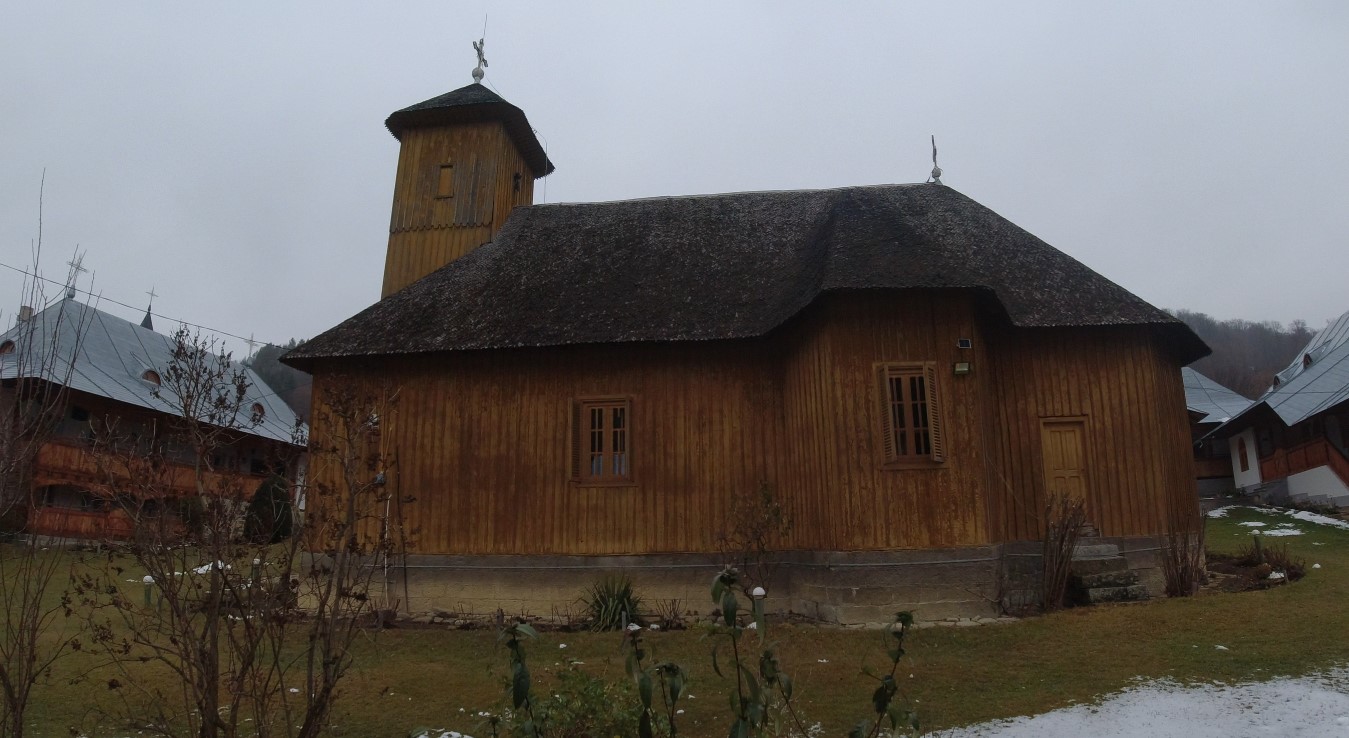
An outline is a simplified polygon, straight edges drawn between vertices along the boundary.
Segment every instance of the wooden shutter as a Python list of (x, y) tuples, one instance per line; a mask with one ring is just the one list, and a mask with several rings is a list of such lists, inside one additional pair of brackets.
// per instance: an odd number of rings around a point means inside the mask
[(878, 406), (880, 411), (881, 429), (882, 456), (885, 461), (893, 461), (896, 457), (893, 426), (888, 366), (882, 364), (878, 364), (875, 371), (878, 396)]
[(936, 388), (937, 383), (936, 368), (934, 364), (929, 363), (924, 366), (924, 375), (926, 391), (931, 454), (931, 460), (938, 462), (943, 462), (945, 457), (941, 418), (942, 414), (940, 410), (938, 395)]

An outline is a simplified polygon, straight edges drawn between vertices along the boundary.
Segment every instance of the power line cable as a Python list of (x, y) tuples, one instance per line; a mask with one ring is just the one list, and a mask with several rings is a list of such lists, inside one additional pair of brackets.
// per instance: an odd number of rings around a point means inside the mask
[[(221, 335), (240, 340), (248, 344), (256, 344), (278, 346), (284, 346), (285, 342), (260, 341), (255, 338), (241, 336), (227, 331), (167, 315), (146, 310), (152, 317), (206, 331), (212, 334)], [(77, 292), (98, 300), (112, 303), (134, 311), (140, 311), (139, 307), (107, 297), (102, 294), (64, 284), (59, 282), (11, 265), (0, 262), (0, 267), (4, 267), (29, 277), (38, 279), (65, 289), (73, 289)]]

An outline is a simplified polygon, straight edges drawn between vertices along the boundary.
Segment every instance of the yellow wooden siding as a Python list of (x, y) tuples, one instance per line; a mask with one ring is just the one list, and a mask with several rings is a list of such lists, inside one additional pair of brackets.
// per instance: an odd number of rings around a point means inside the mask
[(994, 489), (990, 495), (996, 535), (1005, 540), (1037, 539), (1042, 529), (1045, 481), (1040, 425), (1044, 418), (1084, 417), (1089, 493), (1087, 501), (1088, 519), (1106, 535), (1144, 535), (1164, 531), (1171, 511), (1185, 511), (1194, 504), (1194, 482), (1189, 470), (1188, 424), (1179, 369), (1144, 327), (1057, 329), (1018, 329), (1007, 327), (991, 333), (991, 392), (998, 398), (993, 443), (997, 461)]
[[(531, 204), (535, 177), (498, 121), (410, 130), (403, 133), (395, 185), (382, 296), (387, 296), (490, 240), (515, 206)], [(442, 165), (454, 165), (454, 196), (438, 197)], [(518, 192), (514, 175), (520, 174)]]
[[(398, 414), (384, 427), (385, 443), (395, 452), (398, 493), (412, 496), (417, 553), (601, 554), (715, 551), (734, 494), (752, 494), (763, 481), (771, 484), (794, 522), (785, 549), (872, 550), (961, 546), (1038, 537), (1043, 503), (1042, 417), (1085, 417), (1091, 517), (1107, 536), (1157, 533), (1166, 525), (1167, 512), (1193, 502), (1187, 424), (1178, 369), (1144, 329), (1015, 329), (981, 309), (973, 293), (913, 291), (829, 298), (771, 337), (750, 341), (557, 348), (382, 359), (365, 372), (370, 381), (389, 381), (402, 391)], [(946, 461), (910, 468), (884, 469), (876, 362), (934, 362), (941, 404)], [(633, 484), (586, 487), (569, 481), (570, 406), (577, 396), (630, 396)], [(954, 376), (955, 362), (972, 362), (971, 375)], [(322, 365), (316, 375), (316, 403), (328, 375)], [(959, 338), (971, 338), (973, 349), (957, 349)]]

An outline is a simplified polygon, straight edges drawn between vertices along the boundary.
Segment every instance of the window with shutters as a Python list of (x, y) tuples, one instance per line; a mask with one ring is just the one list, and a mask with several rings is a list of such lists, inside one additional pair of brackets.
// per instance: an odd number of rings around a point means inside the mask
[(878, 393), (882, 405), (880, 409), (883, 453), (884, 463), (888, 466), (918, 465), (944, 461), (944, 440), (941, 427), (935, 364), (877, 364)]
[(624, 397), (604, 397), (600, 398), (581, 398), (573, 402), (570, 457), (571, 477), (578, 482), (588, 484), (624, 484), (632, 482), (631, 420), (631, 399)]

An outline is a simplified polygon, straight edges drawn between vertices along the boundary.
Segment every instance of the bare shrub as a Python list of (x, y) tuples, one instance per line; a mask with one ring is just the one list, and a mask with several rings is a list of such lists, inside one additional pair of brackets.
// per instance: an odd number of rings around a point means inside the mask
[(1085, 504), (1082, 499), (1055, 492), (1047, 496), (1043, 520), (1045, 532), (1042, 550), (1043, 579), (1041, 605), (1045, 612), (1055, 611), (1063, 607), (1069, 579), (1074, 551), (1082, 527), (1086, 520)]
[(737, 493), (732, 497), (727, 526), (717, 534), (717, 545), (722, 554), (732, 558), (734, 565), (751, 584), (770, 587), (776, 568), (769, 555), (781, 539), (791, 531), (791, 521), (768, 482), (761, 482), (755, 491)]
[[(295, 493), (296, 508), (311, 499), (294, 536), (245, 535), (250, 500), (294, 485), (294, 480), (270, 478), (257, 491), (217, 463), (260, 418), (247, 408), (247, 375), (211, 340), (179, 330), (159, 396), (174, 406), (175, 417), (149, 442), (108, 423), (97, 436), (107, 487), (125, 501), (184, 499), (182, 521), (158, 507), (152, 515), (142, 504), (128, 504), (136, 534), (127, 551), (147, 579), (146, 598), (128, 597), (115, 582), (86, 580), (81, 593), (92, 607), (103, 650), (119, 671), (124, 718), (163, 735), (229, 738), (243, 734), (311, 738), (326, 729), (342, 678), (352, 664), (350, 646), (381, 600), (373, 583), (387, 557), (392, 505), (377, 441), (379, 419), (389, 415), (390, 394), (354, 386), (331, 387), (317, 413), (323, 414), (323, 432), (311, 442), (311, 483)], [(179, 677), (169, 683), (146, 677), (146, 664), (157, 664)], [(277, 458), (272, 468), (295, 471), (295, 459)], [(310, 440), (297, 437), (292, 450)]]
[(1166, 595), (1173, 597), (1193, 596), (1207, 580), (1205, 549), (1206, 532), (1204, 526), (1200, 525), (1194, 530), (1188, 529), (1172, 522), (1162, 542), (1162, 563)]
[[(57, 303), (39, 319), (23, 310), (4, 338), (5, 351), (0, 352), (0, 526), (0, 621), (0, 735), (19, 738), (25, 734), (29, 706), (33, 693), (56, 662), (79, 646), (80, 626), (56, 587), (65, 584), (72, 572), (72, 559), (61, 552), (47, 550), (46, 544), (26, 528), (30, 517), (41, 501), (32, 473), (39, 451), (51, 439), (67, 410), (70, 380), (90, 312), (70, 301)], [(42, 279), (38, 276), (42, 249), (41, 194), (39, 195), (38, 235), (32, 250), (32, 269), (20, 293), (21, 306), (41, 308), (47, 302)], [(68, 283), (82, 271), (78, 254), (71, 260)]]

